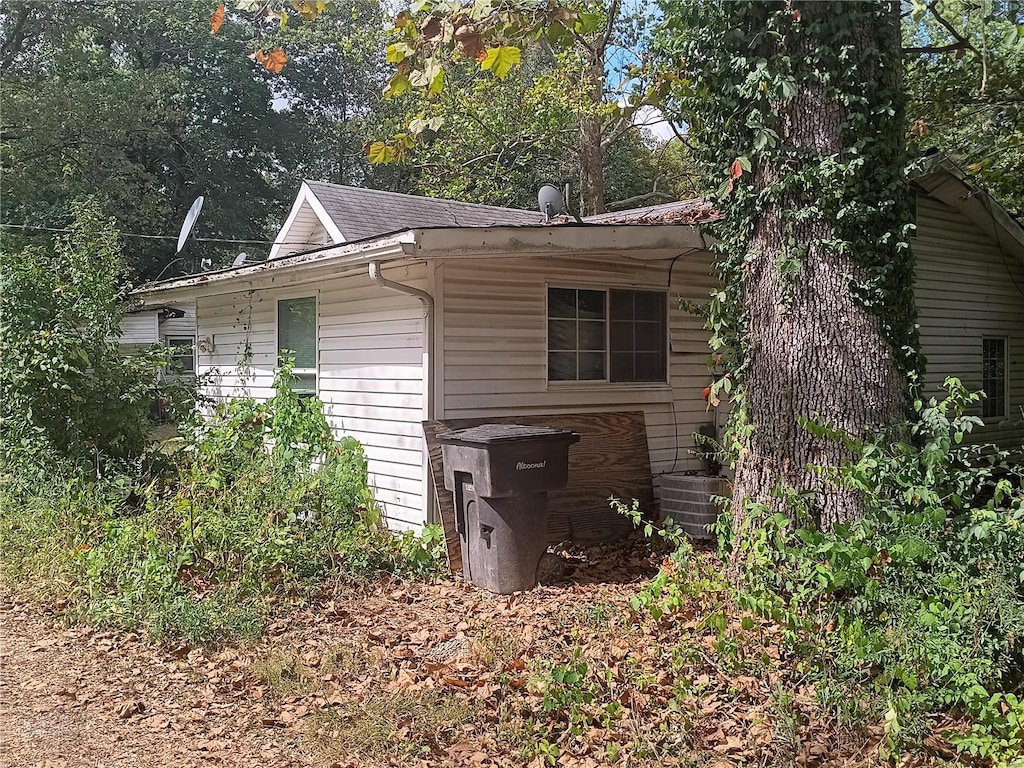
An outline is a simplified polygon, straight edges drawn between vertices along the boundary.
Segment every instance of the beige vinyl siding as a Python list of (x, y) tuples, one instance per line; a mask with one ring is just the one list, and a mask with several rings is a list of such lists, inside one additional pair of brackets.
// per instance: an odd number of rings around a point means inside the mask
[[(369, 278), (362, 275), (328, 280), (312, 285), (238, 293), (198, 299), (198, 338), (213, 340), (213, 353), (199, 352), (199, 373), (217, 371), (205, 389), (212, 397), (225, 398), (248, 392), (261, 400), (271, 396), (276, 355), (276, 309), (278, 299), (317, 295), (318, 389), (329, 422), (338, 437), (345, 435), (358, 439), (365, 447), (372, 489), (392, 528), (420, 528), (426, 521), (426, 497), (424, 486), (422, 421), (425, 417), (423, 391), (423, 307), (417, 299), (381, 289), (370, 283)], [(426, 268), (418, 267), (384, 272), (391, 278), (425, 288)], [(236, 368), (248, 345), (251, 352), (250, 377), (243, 383)]]
[(693, 446), (692, 432), (715, 417), (707, 411), (700, 392), (711, 381), (706, 364), (709, 352), (701, 321), (678, 309), (678, 298), (705, 299), (712, 285), (709, 254), (694, 254), (678, 259), (672, 271), (672, 284), (668, 294), (670, 350), (668, 360), (669, 382), (661, 385), (594, 382), (547, 382), (547, 286), (582, 288), (632, 288), (646, 290), (667, 290), (669, 263), (665, 261), (518, 259), (444, 263), (438, 282), (444, 300), (438, 330), (440, 364), (443, 368), (443, 419), (634, 410), (644, 410), (652, 470), (654, 474), (698, 468), (701, 464), (689, 453)]
[(1005, 251), (956, 210), (931, 198), (921, 197), (918, 201), (918, 233), (913, 245), (917, 261), (915, 297), (918, 308), (922, 351), (927, 359), (926, 387), (929, 394), (937, 394), (946, 376), (957, 376), (971, 389), (981, 388), (982, 337), (998, 336), (1007, 337), (1008, 417), (1000, 420), (991, 420), (980, 433), (981, 439), (995, 441), (1007, 447), (1024, 444), (1024, 418), (1020, 410), (1024, 402), (1024, 292), (1024, 264), (1013, 255)]

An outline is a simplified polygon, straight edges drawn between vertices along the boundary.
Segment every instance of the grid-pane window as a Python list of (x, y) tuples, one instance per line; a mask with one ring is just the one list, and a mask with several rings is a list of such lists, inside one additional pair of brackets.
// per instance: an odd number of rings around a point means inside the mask
[(612, 290), (610, 294), (610, 345), (611, 353), (610, 380), (614, 382), (662, 382), (666, 380), (667, 353), (666, 348), (666, 297), (663, 292)]
[(1007, 404), (1006, 400), (1007, 384), (1006, 372), (1007, 342), (1006, 338), (984, 338), (982, 349), (982, 388), (987, 396), (982, 403), (982, 418), (998, 418), (1005, 417)]
[(548, 294), (548, 359), (549, 381), (581, 381), (606, 380), (606, 292), (602, 290), (583, 290), (560, 288), (550, 288)]
[(665, 382), (667, 368), (666, 335), (666, 297), (664, 293), (647, 291), (575, 289), (550, 287), (548, 291), (548, 380), (557, 381)]
[(317, 351), (316, 346), (316, 297), (297, 298), (278, 301), (278, 346), (280, 358), (290, 357), (294, 358), (295, 391), (300, 394), (316, 394)]

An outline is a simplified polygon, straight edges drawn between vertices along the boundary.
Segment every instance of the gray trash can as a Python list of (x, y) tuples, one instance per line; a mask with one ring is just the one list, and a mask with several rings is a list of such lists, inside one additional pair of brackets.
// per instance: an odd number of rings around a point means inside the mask
[(440, 434), (446, 488), (455, 495), (456, 526), (460, 536), (464, 578), (483, 588), (500, 594), (529, 589), (536, 585), (537, 565), (547, 546), (547, 491), (565, 487), (568, 476), (568, 447), (580, 440), (580, 435), (572, 431), (520, 425), (487, 424)]

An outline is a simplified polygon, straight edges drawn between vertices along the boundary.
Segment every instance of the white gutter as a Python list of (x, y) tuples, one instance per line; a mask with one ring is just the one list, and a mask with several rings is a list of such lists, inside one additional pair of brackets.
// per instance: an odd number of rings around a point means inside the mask
[(143, 285), (132, 291), (132, 295), (144, 301), (158, 298), (162, 301), (180, 293), (189, 297), (240, 290), (238, 282), (247, 278), (254, 280), (274, 280), (277, 274), (283, 270), (282, 280), (290, 284), (308, 282), (328, 276), (339, 276), (354, 268), (361, 273), (365, 264), (371, 261), (384, 262), (404, 259), (413, 253), (414, 231), (407, 231), (376, 240), (328, 245), (302, 254), (297, 254), (235, 268), (230, 268)]

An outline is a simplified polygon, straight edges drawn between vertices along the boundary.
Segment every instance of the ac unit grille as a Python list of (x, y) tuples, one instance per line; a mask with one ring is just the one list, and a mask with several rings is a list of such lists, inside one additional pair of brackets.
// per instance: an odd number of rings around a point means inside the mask
[(725, 478), (680, 474), (667, 474), (660, 477), (660, 509), (662, 518), (672, 518), (689, 536), (699, 539), (709, 539), (715, 536), (707, 530), (707, 526), (715, 522), (721, 509), (711, 501), (713, 496), (724, 496), (727, 492)]

